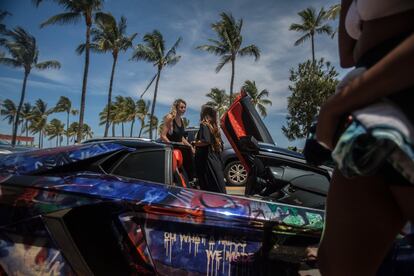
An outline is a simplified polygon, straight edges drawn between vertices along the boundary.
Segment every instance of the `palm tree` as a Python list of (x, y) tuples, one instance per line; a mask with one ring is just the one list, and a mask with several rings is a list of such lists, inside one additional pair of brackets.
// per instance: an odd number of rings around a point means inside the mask
[(219, 115), (219, 117), (228, 109), (229, 105), (229, 97), (225, 92), (225, 90), (223, 90), (216, 88), (212, 88), (210, 92), (205, 95), (211, 100), (206, 103), (213, 106), (217, 111)]
[[(95, 23), (97, 27), (91, 30), (93, 44), (92, 42), (90, 46), (93, 51), (101, 53), (111, 52), (113, 59), (112, 67), (109, 86), (107, 105), (110, 107), (107, 110), (107, 116), (109, 119), (110, 113), (109, 114), (112, 98), (112, 90), (116, 64), (118, 59), (118, 55), (121, 51), (125, 52), (132, 47), (132, 43), (137, 34), (136, 32), (129, 37), (125, 35), (126, 27), (126, 18), (122, 16), (117, 25), (116, 19), (109, 13), (96, 13), (95, 18)], [(107, 137), (109, 126), (109, 120), (106, 120), (104, 135), (104, 137)], [(85, 48), (85, 44), (83, 44), (78, 47), (78, 53), (82, 54)]]
[(145, 125), (145, 119), (149, 114), (149, 108), (151, 104), (150, 101), (145, 102), (145, 100), (141, 99), (137, 101), (136, 106), (136, 110), (137, 114), (136, 116), (140, 122), (141, 126), (139, 132), (138, 137), (141, 137), (142, 132)]
[[(150, 137), (152, 137), (151, 131), (152, 132), (154, 129), (156, 133), (157, 132), (158, 126), (158, 122), (159, 122), (157, 117), (156, 116), (152, 116), (152, 118), (149, 114), (147, 117), (148, 119), (147, 123), (144, 125), (143, 130), (143, 134), (149, 134)], [(155, 139), (157, 138), (156, 136)], [(151, 121), (150, 119), (151, 117)], [(154, 127), (151, 127), (152, 126)]]
[(122, 96), (116, 96), (114, 106), (114, 110), (115, 114), (113, 119), (113, 123), (117, 124), (121, 124), (121, 127), (122, 137), (124, 137), (124, 124), (127, 120), (127, 117), (125, 111), (125, 98)]
[(54, 109), (48, 109), (46, 104), (43, 100), (39, 99), (38, 99), (35, 104), (30, 120), (31, 124), (30, 124), (29, 128), (33, 134), (39, 134), (39, 148), (43, 148), (43, 136), (44, 136), (47, 124), (47, 120), (49, 115), (54, 112)]
[(38, 62), (39, 51), (36, 44), (36, 39), (19, 26), (13, 30), (6, 31), (4, 35), (9, 39), (3, 40), (1, 44), (7, 49), (11, 57), (0, 57), (0, 63), (17, 68), (22, 67), (24, 70), (24, 75), (22, 91), (13, 128), (12, 141), (12, 146), (14, 146), (16, 142), (16, 138), (19, 119), (25, 96), (27, 79), (32, 69), (45, 70), (45, 69), (54, 68), (59, 69), (61, 64), (57, 61), (50, 61)]
[(84, 123), (83, 126), (82, 135), (82, 139), (92, 138), (94, 134), (91, 128), (88, 124)]
[(324, 23), (326, 20), (326, 12), (322, 7), (316, 16), (316, 11), (312, 6), (306, 9), (299, 12), (298, 14), (300, 17), (302, 23), (294, 23), (290, 25), (289, 30), (297, 31), (304, 34), (293, 44), (296, 46), (300, 45), (305, 41), (310, 38), (311, 40), (312, 57), (312, 61), (315, 62), (315, 55), (314, 36), (317, 34), (323, 34), (332, 35), (332, 29), (330, 25)]
[[(31, 104), (26, 102), (23, 106), (21, 112), (22, 122), (24, 122), (22, 126), (22, 133), (25, 132), (26, 132), (26, 137), (28, 137), (29, 125), (30, 119), (32, 115), (33, 111), (33, 108)], [(27, 146), (27, 142), (26, 140), (26, 144)]]
[(130, 135), (130, 137), (132, 137), (133, 131), (133, 129), (137, 115), (137, 107), (135, 101), (131, 98), (133, 97), (125, 97), (124, 104), (123, 113), (126, 122), (131, 122)]
[[(81, 139), (92, 138), (94, 133), (93, 132), (90, 126), (86, 123), (84, 123), (83, 126), (83, 128), (81, 132)], [(73, 122), (69, 127), (67, 135), (70, 137), (77, 137), (77, 133), (79, 132), (79, 123), (77, 122)], [(77, 141), (75, 142), (79, 142), (81, 141)]]
[[(85, 104), (86, 92), (88, 73), (89, 63), (90, 41), (90, 34), (92, 25), (92, 21), (94, 13), (100, 10), (102, 6), (102, 0), (53, 0), (63, 7), (66, 12), (59, 14), (55, 15), (51, 17), (41, 24), (41, 28), (42, 27), (53, 24), (63, 24), (76, 23), (83, 17), (85, 21), (86, 28), (85, 51), (85, 61), (83, 77), (81, 101), (79, 121), (79, 126), (77, 136), (77, 141), (81, 141), (82, 135), (82, 131), (81, 133), (84, 118)], [(43, 0), (35, 0), (37, 5)]]
[[(159, 82), (161, 74), (162, 69), (167, 66), (173, 66), (179, 61), (181, 57), (176, 54), (176, 50), (178, 47), (182, 39), (180, 37), (169, 50), (165, 52), (165, 42), (162, 35), (158, 30), (155, 30), (151, 33), (146, 33), (143, 39), (145, 44), (138, 44), (135, 49), (131, 59), (136, 61), (143, 60), (153, 64), (153, 65), (157, 67), (157, 72), (153, 79), (153, 81), (156, 76), (156, 80), (150, 116), (153, 117), (154, 115), (157, 96)], [(152, 139), (152, 124), (153, 120), (150, 120), (150, 132), (149, 130), (150, 139)]]
[(65, 125), (59, 120), (55, 118), (56, 119), (52, 119), (49, 124), (48, 123), (45, 129), (45, 130), (50, 139), (47, 140), (51, 140), (55, 138), (56, 138), (56, 147), (61, 145), (62, 135), (63, 135), (65, 131), (64, 127)]
[(242, 91), (243, 90), (252, 98), (252, 102), (253, 104), (259, 111), (262, 116), (265, 117), (267, 116), (267, 113), (265, 105), (272, 105), (272, 101), (268, 99), (264, 99), (269, 97), (269, 92), (265, 89), (259, 92), (259, 90), (257, 89), (255, 81), (253, 81), (247, 80), (242, 87)]
[[(64, 96), (61, 96), (58, 101), (55, 108), (55, 112), (66, 112), (67, 114), (66, 131), (68, 130), (69, 126), (69, 120), (70, 114), (74, 115), (74, 113), (78, 112), (73, 109), (72, 108), (72, 104), (70, 99)], [(69, 138), (67, 135), (67, 145), (69, 145)]]
[(15, 104), (12, 100), (8, 99), (7, 99), (2, 102), (2, 107), (0, 111), (0, 113), (2, 116), (6, 116), (2, 119), (4, 120), (8, 120), (8, 124), (11, 125), (12, 125), (12, 129), (14, 129), (15, 118), (17, 113), (17, 109)]
[(212, 29), (217, 33), (218, 40), (212, 39), (208, 39), (213, 45), (202, 45), (197, 47), (197, 49), (203, 50), (221, 57), (220, 61), (216, 69), (217, 74), (227, 63), (231, 62), (232, 68), (230, 87), (230, 99), (232, 99), (235, 70), (235, 65), (236, 57), (239, 56), (243, 57), (247, 55), (255, 57), (255, 62), (260, 58), (260, 49), (254, 44), (241, 48), (243, 39), (242, 38), (241, 31), (243, 23), (243, 19), (236, 21), (231, 14), (223, 13), (220, 14), (221, 20), (211, 25)]
[(190, 124), (190, 120), (187, 118), (183, 117), (182, 120), (183, 118), (183, 122), (184, 128), (187, 128)]
[(100, 122), (99, 125), (106, 125), (107, 120), (109, 120), (109, 125), (112, 125), (112, 135), (114, 138), (115, 134), (115, 123), (116, 108), (114, 104), (112, 102), (110, 106), (111, 109), (109, 118), (108, 119), (107, 114), (108, 106), (105, 106), (102, 112), (99, 113)]

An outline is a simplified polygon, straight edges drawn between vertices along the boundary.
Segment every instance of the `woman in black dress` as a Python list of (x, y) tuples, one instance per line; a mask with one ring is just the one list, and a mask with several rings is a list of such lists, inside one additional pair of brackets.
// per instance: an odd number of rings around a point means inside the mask
[(226, 193), (222, 164), (220, 153), (222, 150), (222, 142), (219, 129), (217, 123), (217, 112), (213, 107), (203, 104), (200, 116), (200, 128), (197, 134), (195, 144), (196, 149), (195, 152), (195, 165), (200, 188), (203, 190), (222, 193)]
[(160, 138), (165, 142), (175, 142), (182, 143), (186, 145), (190, 146), (194, 154), (194, 149), (189, 142), (185, 139), (185, 130), (184, 123), (182, 117), (186, 110), (186, 103), (183, 99), (178, 99), (174, 101), (174, 102), (169, 113), (164, 117), (164, 124), (162, 130), (160, 134)]

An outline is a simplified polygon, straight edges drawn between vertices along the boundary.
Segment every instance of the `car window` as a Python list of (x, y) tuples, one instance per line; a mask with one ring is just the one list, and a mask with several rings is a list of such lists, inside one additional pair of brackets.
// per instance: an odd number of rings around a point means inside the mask
[(159, 150), (157, 151), (151, 151), (135, 152), (130, 154), (122, 161), (115, 168), (112, 173), (116, 175), (128, 177), (142, 180), (155, 181), (153, 182), (165, 183), (165, 151)]

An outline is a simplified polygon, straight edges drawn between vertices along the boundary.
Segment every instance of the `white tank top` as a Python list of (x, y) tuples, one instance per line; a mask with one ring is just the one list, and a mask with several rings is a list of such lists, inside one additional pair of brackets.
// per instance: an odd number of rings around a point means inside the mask
[(384, 17), (399, 13), (405, 11), (409, 10), (414, 9), (414, 0), (354, 0), (350, 6), (346, 16), (345, 23), (345, 27), (349, 35), (354, 39), (358, 39), (361, 33), (361, 21), (366, 21), (370, 20)]

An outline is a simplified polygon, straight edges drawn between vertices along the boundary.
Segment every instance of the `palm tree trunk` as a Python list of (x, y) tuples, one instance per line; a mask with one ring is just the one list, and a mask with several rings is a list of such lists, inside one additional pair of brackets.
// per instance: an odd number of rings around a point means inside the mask
[(312, 54), (312, 61), (314, 65), (315, 62), (315, 56), (314, 41), (314, 36), (315, 35), (311, 34), (311, 38)]
[(233, 95), (233, 88), (235, 72), (235, 58), (233, 58), (231, 59), (232, 67), (231, 79), (230, 88), (230, 103), (232, 103)]
[(133, 119), (131, 124), (130, 137), (132, 137), (134, 124), (135, 123), (135, 119)]
[(113, 54), (113, 62), (111, 74), (109, 89), (108, 93), (107, 106), (107, 114), (105, 128), (104, 137), (107, 137), (109, 126), (109, 122), (111, 107), (111, 102), (112, 92), (113, 82), (116, 64), (117, 62), (117, 54)]
[(139, 137), (141, 137), (144, 124), (144, 121), (141, 121), (141, 125), (140, 130), (138, 136)]
[(150, 137), (148, 138), (152, 139), (152, 119), (154, 115), (156, 101), (157, 95), (158, 86), (162, 67), (159, 67), (158, 70), (156, 82), (153, 99), (151, 110), (151, 112), (149, 122), (150, 125), (148, 126), (150, 127), (149, 132)]
[(112, 123), (112, 136), (115, 137), (115, 123)]
[(122, 137), (124, 137), (124, 124), (122, 121), (121, 123)]
[(56, 140), (56, 147), (60, 146), (58, 145), (59, 139), (59, 135), (57, 135)]
[(69, 126), (69, 122), (70, 108), (67, 113), (67, 126), (66, 130), (67, 142), (67, 147), (69, 144), (69, 137), (68, 132)]
[[(26, 134), (26, 138), (28, 138), (28, 121), (26, 118), (25, 124)], [(26, 139), (26, 147), (28, 145), (28, 141)]]
[(39, 138), (38, 136), (39, 141), (39, 145), (38, 146), (40, 150), (41, 146), (41, 131), (39, 131)]
[(82, 135), (84, 116), (85, 102), (86, 96), (86, 92), (88, 73), (89, 63), (90, 41), (90, 37), (91, 19), (87, 17), (85, 17), (86, 25), (86, 34), (85, 55), (85, 62), (82, 87), (81, 103), (80, 110), (79, 123), (79, 127), (77, 133), (77, 143), (80, 143), (82, 139)]
[(26, 70), (25, 69), (23, 84), (20, 101), (19, 104), (16, 114), (15, 119), (13, 126), (12, 142), (11, 143), (13, 147), (15, 146), (16, 142), (16, 140), (18, 125), (20, 114), (24, 100), (27, 81), (28, 76), (30, 71)]

